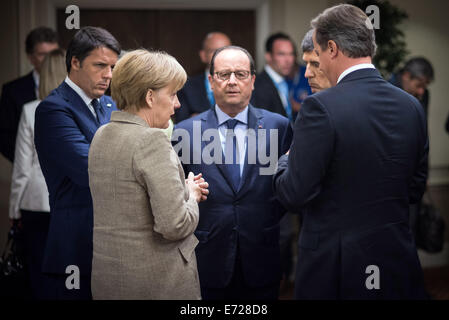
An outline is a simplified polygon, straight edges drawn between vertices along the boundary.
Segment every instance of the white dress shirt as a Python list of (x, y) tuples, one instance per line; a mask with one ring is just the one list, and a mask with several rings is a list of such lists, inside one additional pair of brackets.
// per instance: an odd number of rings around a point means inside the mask
[(235, 127), (234, 130), (236, 137), (239, 155), (240, 175), (241, 177), (243, 172), (247, 145), (246, 137), (248, 129), (248, 106), (242, 111), (233, 118), (228, 115), (222, 111), (218, 105), (215, 105), (216, 112), (218, 121), (218, 126), (221, 144), (223, 151), (225, 154), (226, 138), (226, 134), (227, 126), (225, 122), (230, 119), (235, 119), (239, 121)]
[(32, 74), (35, 85), (35, 89), (36, 99), (38, 100), (40, 99), (39, 94), (39, 90), (40, 76), (38, 72), (34, 69), (33, 68)]
[(24, 105), (21, 116), (18, 128), (15, 150), (15, 156), (13, 164), (13, 168), (11, 188), (9, 208), (9, 216), (12, 220), (21, 218), (20, 209), (43, 212), (50, 212), (48, 191), (44, 177), (42, 173), (34, 143), (34, 133), (35, 111), (41, 100), (34, 100)]
[(343, 72), (342, 72), (337, 81), (337, 84), (346, 76), (351, 73), (358, 70), (365, 69), (376, 69), (374, 65), (369, 63), (363, 63), (365, 64), (361, 64), (355, 65), (347, 69)]

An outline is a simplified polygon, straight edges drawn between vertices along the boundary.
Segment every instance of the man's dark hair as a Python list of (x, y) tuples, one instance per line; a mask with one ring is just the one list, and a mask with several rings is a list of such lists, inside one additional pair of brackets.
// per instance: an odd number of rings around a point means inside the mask
[(313, 38), (313, 34), (314, 30), (312, 29), (310, 29), (306, 34), (303, 39), (301, 44), (301, 48), (304, 54), (305, 53), (312, 52), (314, 49)]
[(290, 41), (295, 51), (296, 48), (292, 40), (287, 34), (280, 32), (270, 35), (266, 41), (265, 46), (265, 51), (271, 53), (272, 53), (273, 47), (274, 42), (277, 40), (285, 40)]
[(433, 68), (431, 64), (426, 58), (422, 57), (417, 57), (411, 59), (407, 61), (404, 67), (401, 71), (401, 74), (405, 72), (408, 72), (411, 76), (412, 80), (414, 78), (425, 78), (430, 81), (430, 82), (434, 80), (434, 72)]
[(121, 48), (117, 40), (106, 30), (102, 28), (98, 27), (94, 27), (88, 26), (81, 29), (76, 33), (70, 42), (67, 51), (66, 58), (66, 62), (67, 72), (69, 73), (71, 69), (71, 65), (72, 57), (76, 57), (80, 62), (80, 65), (86, 57), (95, 49), (102, 47), (105, 47), (113, 51), (119, 55), (121, 51)]
[(216, 50), (213, 55), (211, 59), (210, 70), (210, 75), (213, 76), (214, 74), (214, 65), (216, 56), (221, 52), (229, 49), (238, 50), (244, 52), (247, 56), (250, 62), (250, 71), (252, 75), (256, 73), (254, 60), (249, 52), (245, 49), (241, 47), (232, 45), (228, 46), (222, 47)]
[(311, 25), (315, 30), (316, 41), (322, 50), (326, 50), (328, 45), (328, 41), (333, 40), (341, 51), (347, 56), (351, 58), (370, 57), (374, 57), (377, 47), (375, 40), (375, 33), (370, 21), (366, 14), (359, 8), (355, 6), (347, 4), (342, 4), (327, 9), (322, 13), (312, 20)]
[(58, 37), (56, 32), (50, 28), (46, 27), (40, 27), (33, 29), (27, 36), (25, 42), (26, 53), (29, 54), (33, 54), (36, 44), (45, 42), (52, 43), (57, 43), (58, 41)]

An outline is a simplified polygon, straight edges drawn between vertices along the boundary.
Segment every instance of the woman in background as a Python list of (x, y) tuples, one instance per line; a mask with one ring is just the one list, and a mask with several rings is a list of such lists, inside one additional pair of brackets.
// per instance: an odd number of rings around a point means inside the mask
[(32, 101), (24, 105), (18, 128), (15, 150), (9, 207), (9, 219), (21, 219), (24, 241), (26, 261), (30, 279), (31, 293), (34, 299), (44, 298), (45, 287), (43, 289), (41, 268), (50, 217), (48, 190), (39, 163), (34, 144), (34, 131), (35, 111), (39, 103), (43, 99), (64, 80), (66, 75), (65, 54), (63, 50), (57, 49), (48, 54), (44, 60), (41, 68), (39, 88), (39, 100)]
[(187, 180), (180, 162), (165, 132), (161, 130), (169, 127), (170, 118), (180, 106), (176, 93), (186, 82), (186, 73), (176, 59), (166, 53), (137, 50), (125, 54), (117, 63), (112, 73), (111, 92), (119, 110), (112, 113), (110, 122), (98, 129), (92, 141), (88, 157), (89, 183), (93, 201), (94, 215), (92, 278), (92, 295), (94, 299), (201, 299), (195, 250), (198, 241), (193, 233), (197, 226), (199, 218), (198, 202), (206, 199), (208, 186), (199, 174), (196, 178), (191, 172)]

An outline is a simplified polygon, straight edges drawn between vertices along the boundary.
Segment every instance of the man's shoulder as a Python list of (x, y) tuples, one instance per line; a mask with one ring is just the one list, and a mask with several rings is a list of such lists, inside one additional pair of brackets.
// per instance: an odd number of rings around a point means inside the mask
[(201, 113), (193, 117), (191, 117), (180, 122), (175, 125), (175, 130), (178, 129), (192, 130), (194, 122), (202, 121), (203, 120), (207, 119), (209, 111), (210, 112), (212, 112), (212, 109), (208, 109), (208, 110)]
[(252, 109), (255, 114), (258, 115), (265, 120), (273, 121), (276, 124), (288, 126), (289, 122), (288, 118), (280, 114), (261, 108), (259, 108), (252, 106)]
[(29, 87), (33, 87), (34, 80), (32, 74), (32, 72), (29, 73), (23, 76), (8, 82), (3, 85), (3, 89), (4, 91), (9, 90), (22, 90), (25, 88)]
[(181, 90), (185, 91), (187, 88), (187, 90), (190, 89), (198, 88), (205, 85), (204, 84), (205, 78), (204, 73), (200, 73), (193, 76), (188, 77), (187, 81), (185, 85)]

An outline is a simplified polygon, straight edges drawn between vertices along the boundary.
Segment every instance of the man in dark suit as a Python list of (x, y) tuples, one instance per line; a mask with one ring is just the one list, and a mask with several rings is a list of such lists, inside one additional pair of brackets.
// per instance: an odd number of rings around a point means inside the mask
[(288, 84), (285, 78), (291, 74), (295, 64), (295, 47), (289, 36), (283, 33), (277, 33), (270, 36), (267, 40), (265, 46), (265, 56), (266, 64), (263, 71), (257, 75), (255, 83), (255, 88), (252, 94), (251, 104), (259, 108), (263, 108), (287, 117), (293, 122), (295, 114), (291, 104)]
[(46, 55), (53, 50), (58, 48), (57, 35), (52, 29), (45, 27), (40, 27), (31, 31), (27, 36), (25, 43), (27, 56), (34, 69), (26, 75), (3, 85), (2, 93), (0, 101), (0, 153), (13, 163), (14, 157), (15, 144), (18, 127), (23, 105), (38, 98), (39, 80), (40, 67)]
[(222, 47), (231, 45), (231, 42), (229, 38), (226, 34), (219, 32), (209, 32), (203, 41), (202, 48), (199, 52), (199, 55), (202, 62), (206, 67), (205, 71), (200, 74), (190, 77), (183, 88), (178, 93), (178, 95), (181, 106), (175, 113), (175, 118), (176, 122), (179, 122), (193, 116), (205, 111), (215, 105), (214, 97), (208, 79), (211, 58), (216, 49)]
[(320, 66), (333, 87), (314, 94), (304, 101), (294, 127), (294, 138), (289, 154), (281, 157), (274, 181), (275, 194), (283, 205), (293, 212), (302, 211), (303, 223), (299, 241), (295, 293), (296, 299), (425, 299), (422, 271), (408, 222), (408, 203), (418, 201), (423, 194), (427, 172), (428, 142), (424, 110), (415, 98), (385, 81), (371, 63), (376, 47), (373, 29), (367, 16), (363, 11), (352, 5), (339, 5), (326, 10), (311, 22), (314, 31), (314, 47), (319, 57)]
[[(277, 114), (253, 107), (249, 103), (255, 77), (254, 63), (250, 54), (242, 47), (228, 46), (217, 50), (212, 58), (209, 78), (216, 102), (215, 107), (197, 116), (179, 123), (173, 135), (173, 140), (183, 139), (174, 148), (180, 151), (180, 157), (186, 172), (201, 173), (209, 185), (210, 192), (207, 201), (200, 203), (200, 220), (195, 234), (200, 242), (196, 249), (201, 288), (203, 299), (278, 299), (280, 276), (279, 221), (285, 211), (274, 198), (271, 186), (271, 180), (279, 154), (290, 147), (292, 132), (288, 119)], [(269, 159), (265, 159), (267, 152)]]
[(40, 163), (49, 191), (51, 216), (42, 271), (48, 275), (47, 279), (48, 296), (43, 298), (58, 299), (91, 299), (90, 281), (92, 257), (93, 211), (88, 178), (88, 153), (90, 144), (97, 129), (110, 120), (111, 111), (117, 110), (113, 100), (104, 94), (111, 81), (112, 70), (120, 53), (120, 46), (114, 37), (106, 30), (94, 27), (85, 27), (77, 32), (69, 45), (66, 57), (68, 76), (63, 83), (41, 102), (36, 111), (35, 132), (35, 143)]

